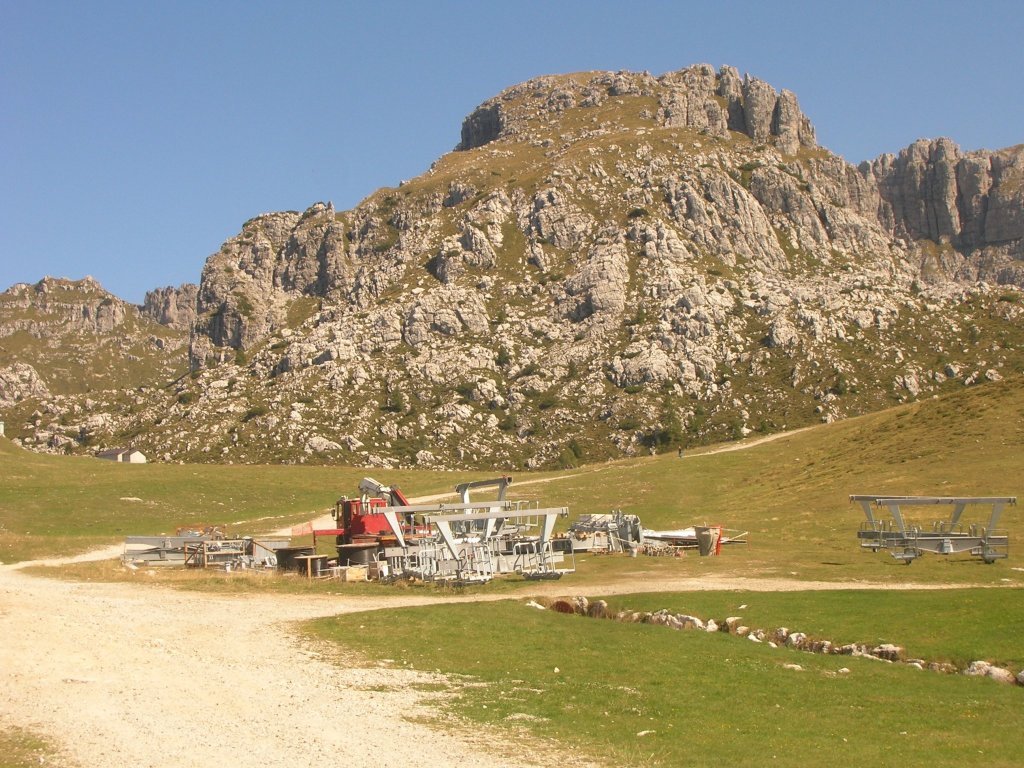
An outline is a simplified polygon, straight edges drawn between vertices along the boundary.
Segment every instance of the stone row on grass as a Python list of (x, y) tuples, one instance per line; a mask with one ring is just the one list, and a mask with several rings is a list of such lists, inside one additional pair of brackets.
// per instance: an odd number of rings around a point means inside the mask
[(764, 643), (773, 648), (785, 647), (810, 653), (859, 657), (890, 663), (906, 664), (915, 668), (943, 673), (987, 677), (1002, 683), (1024, 686), (1024, 670), (1014, 673), (1010, 670), (982, 660), (972, 661), (963, 671), (954, 664), (907, 657), (903, 647), (889, 643), (875, 645), (858, 643), (838, 644), (826, 639), (813, 638), (805, 633), (780, 627), (768, 630), (746, 626), (740, 616), (731, 616), (719, 621), (663, 609), (654, 612), (624, 610), (611, 613), (605, 600), (590, 601), (585, 595), (576, 597), (552, 600), (545, 605), (532, 601), (527, 605), (542, 609), (547, 608), (557, 612), (630, 623), (651, 624), (677, 630), (692, 630), (710, 632), (722, 632), (758, 643)]

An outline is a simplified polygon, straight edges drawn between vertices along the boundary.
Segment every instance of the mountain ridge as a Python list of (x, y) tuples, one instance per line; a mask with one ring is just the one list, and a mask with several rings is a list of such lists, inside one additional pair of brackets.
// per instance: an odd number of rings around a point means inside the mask
[[(167, 459), (352, 461), (387, 466), (536, 466), (592, 460), (828, 420), (1021, 370), (1019, 326), (1024, 234), (1024, 147), (964, 154), (949, 140), (923, 140), (857, 168), (817, 146), (814, 131), (793, 95), (733, 70), (700, 65), (656, 78), (646, 73), (589, 73), (539, 78), (505, 90), (465, 118), (458, 147), (414, 180), (375, 192), (351, 211), (337, 212), (330, 203), (253, 217), (206, 262), (196, 296), (189, 347), (191, 373), (110, 433), (146, 437)], [(154, 295), (152, 307), (178, 305), (178, 293)]]

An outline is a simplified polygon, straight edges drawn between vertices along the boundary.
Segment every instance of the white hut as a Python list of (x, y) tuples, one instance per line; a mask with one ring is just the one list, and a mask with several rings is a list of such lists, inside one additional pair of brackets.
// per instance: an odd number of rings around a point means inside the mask
[(116, 448), (97, 452), (96, 457), (103, 459), (123, 463), (131, 463), (136, 464), (147, 463), (147, 458), (142, 452), (134, 448)]

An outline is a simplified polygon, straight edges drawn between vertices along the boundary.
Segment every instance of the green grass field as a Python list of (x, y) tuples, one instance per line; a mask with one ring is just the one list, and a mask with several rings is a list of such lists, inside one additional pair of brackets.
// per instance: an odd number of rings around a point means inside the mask
[[(869, 766), (903, 764), (1017, 766), (1024, 746), (1024, 689), (987, 680), (932, 672), (862, 658), (817, 655), (755, 643), (731, 635), (593, 619), (530, 608), (517, 601), (449, 605), (355, 614), (309, 623), (312, 634), (373, 658), (388, 658), (392, 664), (448, 674), (451, 684), (436, 697), (437, 705), (490, 729), (522, 728), (607, 765), (745, 765), (783, 764)], [(621, 595), (612, 602), (631, 608), (668, 608), (712, 616), (744, 615), (765, 625), (817, 630), (836, 642), (872, 642), (882, 637), (928, 656), (962, 661), (988, 657), (1024, 664), (1024, 653), (1018, 641), (1024, 626), (1022, 590), (922, 591)]]
[(31, 730), (17, 727), (6, 727), (0, 726), (0, 768), (29, 768), (41, 765), (53, 765), (58, 764), (59, 750), (51, 740)]
[[(0, 438), (0, 460), (5, 474), (0, 487), (0, 561), (7, 562), (72, 554), (124, 540), (124, 536), (172, 533), (179, 526), (226, 525), (229, 532), (246, 535), (265, 532), (313, 518), (330, 510), (341, 494), (358, 495), (358, 480), (368, 474), (364, 469), (341, 467), (186, 465), (168, 464), (124, 465), (88, 457), (58, 457), (29, 453)], [(404, 471), (388, 474), (387, 482), (428, 494), (449, 490), (463, 475)]]

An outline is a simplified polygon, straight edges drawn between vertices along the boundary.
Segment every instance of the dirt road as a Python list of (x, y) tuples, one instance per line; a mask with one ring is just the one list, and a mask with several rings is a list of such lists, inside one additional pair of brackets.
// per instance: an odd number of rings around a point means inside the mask
[[(429, 713), (412, 684), (428, 679), (426, 675), (381, 667), (339, 666), (319, 658), (293, 631), (290, 621), (381, 607), (382, 602), (363, 598), (271, 596), (212, 596), (130, 584), (74, 583), (31, 577), (9, 566), (0, 568), (0, 724), (28, 728), (57, 740), (63, 751), (59, 764), (87, 768), (155, 767), (170, 768), (204, 765), (271, 766), (507, 766), (527, 764), (521, 757), (506, 760), (494, 752), (492, 735), (480, 740), (451, 728), (430, 728), (412, 719)], [(399, 597), (386, 600), (388, 606), (416, 604), (422, 600)]]

